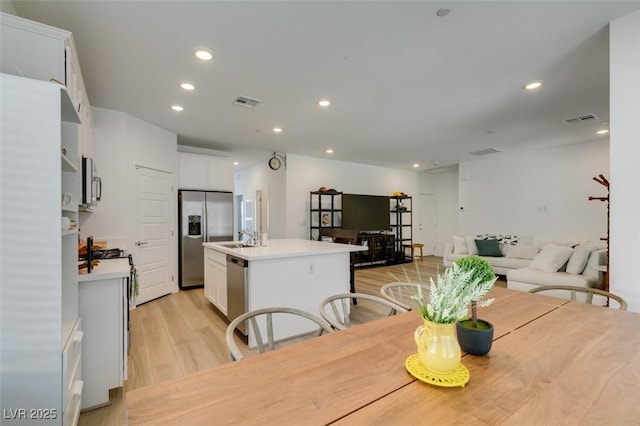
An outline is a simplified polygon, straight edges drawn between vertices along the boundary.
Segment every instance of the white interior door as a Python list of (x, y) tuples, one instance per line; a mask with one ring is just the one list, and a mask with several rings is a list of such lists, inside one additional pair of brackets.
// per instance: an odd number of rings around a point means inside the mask
[(172, 252), (172, 199), (172, 174), (136, 165), (136, 175), (134, 201), (134, 219), (133, 228), (134, 244), (132, 248), (133, 257), (136, 264), (139, 278), (139, 294), (135, 301), (137, 305), (176, 291), (176, 286), (174, 281), (173, 264), (169, 259)]
[(435, 255), (436, 251), (437, 237), (437, 219), (436, 196), (431, 194), (419, 194), (418, 204), (419, 202), (418, 210), (419, 214), (414, 216), (414, 230), (415, 231), (413, 242), (416, 243), (424, 243), (424, 255)]

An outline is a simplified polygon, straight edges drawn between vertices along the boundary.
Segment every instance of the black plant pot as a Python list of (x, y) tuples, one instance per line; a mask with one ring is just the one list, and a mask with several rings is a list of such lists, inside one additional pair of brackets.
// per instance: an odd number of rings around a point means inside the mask
[(458, 341), (462, 350), (470, 354), (477, 355), (485, 355), (490, 351), (493, 339), (493, 325), (487, 321), (479, 319), (477, 320), (478, 328), (474, 328), (470, 319), (457, 322), (456, 325), (456, 330)]

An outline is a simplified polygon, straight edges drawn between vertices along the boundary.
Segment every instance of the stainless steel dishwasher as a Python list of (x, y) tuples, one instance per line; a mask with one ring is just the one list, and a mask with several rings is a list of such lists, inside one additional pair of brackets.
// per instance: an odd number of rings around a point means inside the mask
[[(238, 258), (227, 254), (227, 286), (228, 318), (230, 322), (247, 311), (247, 293), (248, 261), (244, 259)], [(247, 335), (246, 324), (247, 323), (243, 322), (236, 327), (246, 336)]]

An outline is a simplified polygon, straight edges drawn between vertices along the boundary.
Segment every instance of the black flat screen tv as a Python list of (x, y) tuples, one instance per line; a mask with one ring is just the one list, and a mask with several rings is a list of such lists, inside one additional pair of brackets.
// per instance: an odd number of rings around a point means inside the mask
[(342, 194), (342, 229), (356, 229), (362, 232), (385, 231), (390, 229), (390, 204), (388, 196), (361, 195), (353, 194)]

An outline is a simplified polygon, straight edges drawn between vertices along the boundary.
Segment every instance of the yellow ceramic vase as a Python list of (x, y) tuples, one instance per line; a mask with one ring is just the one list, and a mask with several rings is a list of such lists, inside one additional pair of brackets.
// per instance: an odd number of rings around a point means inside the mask
[(447, 324), (438, 324), (424, 319), (424, 325), (419, 326), (416, 330), (414, 335), (417, 347), (419, 357), (423, 365), (435, 373), (446, 374), (456, 369), (460, 363), (461, 359), (461, 350), (455, 332), (455, 323)]

